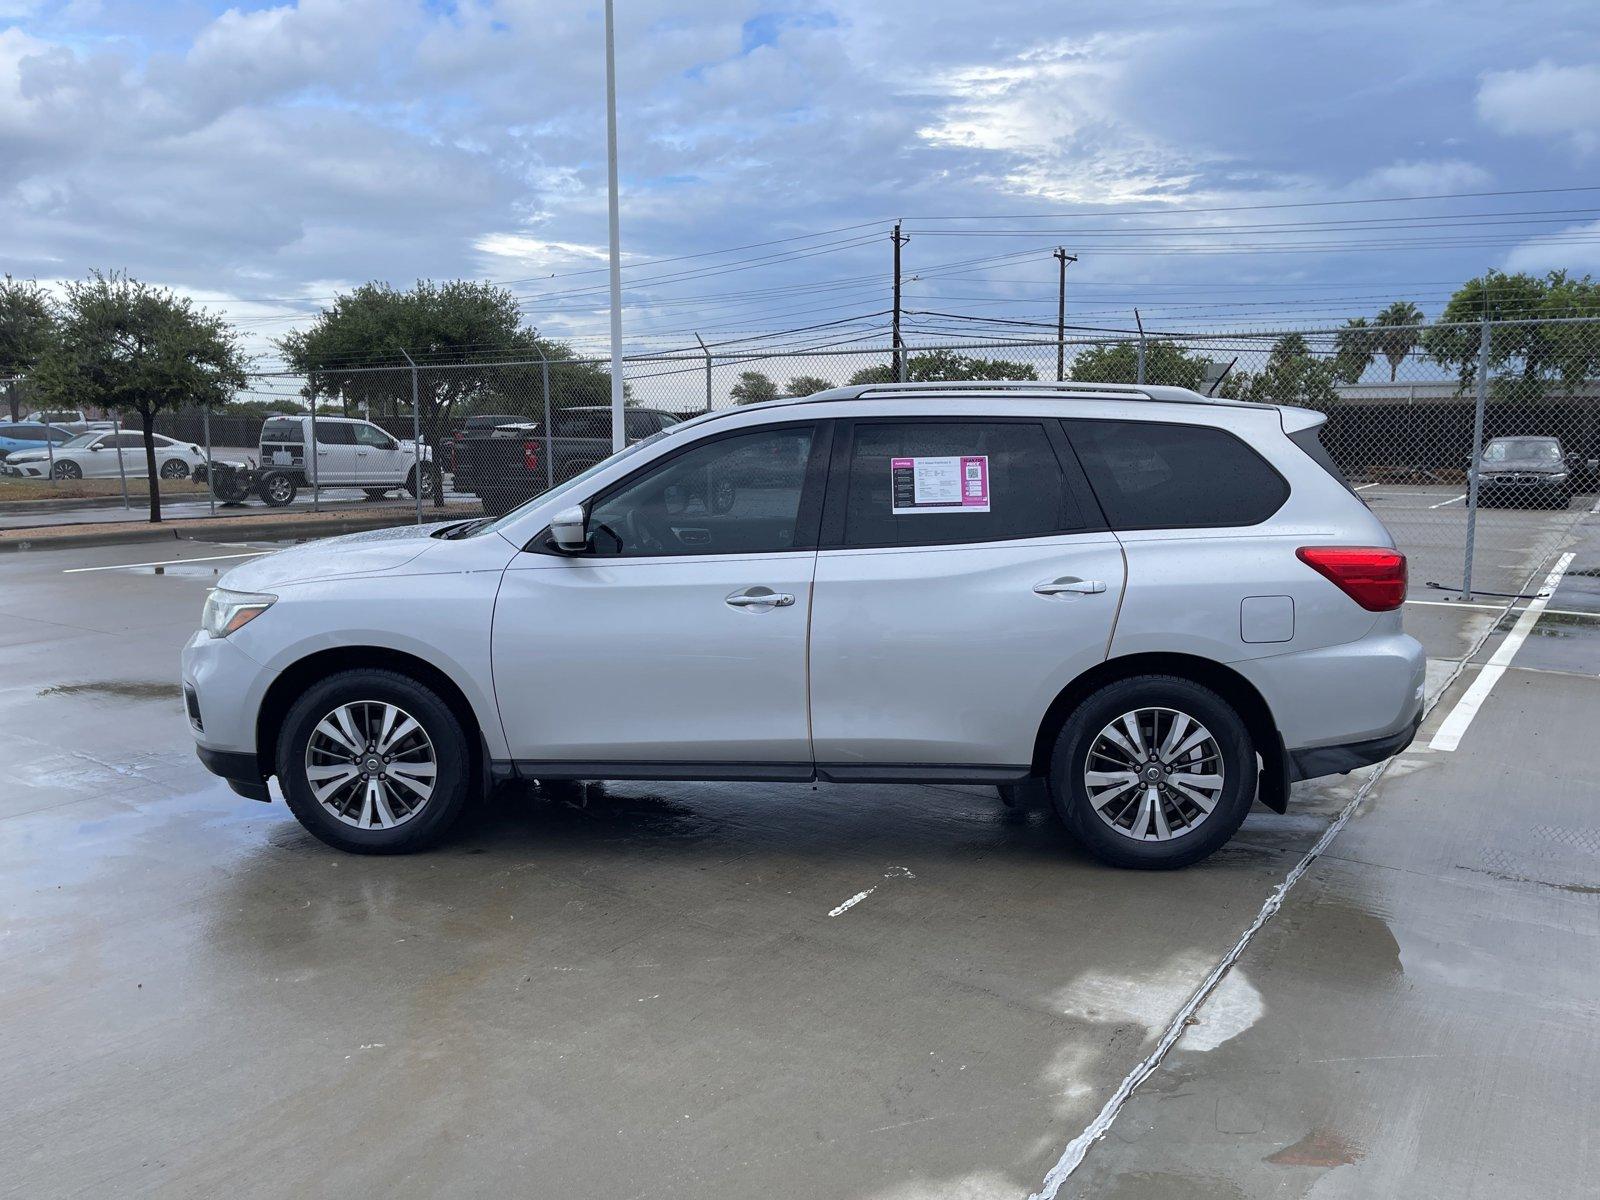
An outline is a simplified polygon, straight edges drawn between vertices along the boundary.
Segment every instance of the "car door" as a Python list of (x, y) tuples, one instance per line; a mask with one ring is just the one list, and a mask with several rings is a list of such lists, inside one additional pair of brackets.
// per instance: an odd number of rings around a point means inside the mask
[(329, 419), (315, 421), (315, 481), (321, 486), (355, 486), (359, 479), (353, 422)]
[(396, 486), (403, 483), (413, 464), (411, 456), (403, 453), (397, 440), (377, 426), (363, 422), (353, 426), (356, 441), (357, 467), (360, 479), (364, 484)]
[(1031, 763), (1038, 727), (1054, 697), (1073, 679), (1105, 658), (1125, 580), (1122, 551), (1102, 520), (1057, 422), (1036, 418), (962, 417), (857, 420), (840, 428), (835, 448), (813, 598), (811, 668), (813, 738), (818, 771), (830, 778), (925, 777), (943, 767), (951, 777), (986, 778), (988, 767), (1015, 772)]
[(647, 777), (733, 775), (761, 778), (810, 778), (811, 768), (806, 689), (807, 633), (827, 440), (816, 423), (798, 422), (709, 436), (652, 462), (587, 502), (591, 550), (564, 556), (539, 543), (518, 557), (506, 571), (496, 603), (492, 639), (495, 689), (508, 743), (526, 769)]
[(146, 475), (142, 438), (137, 434), (125, 432), (107, 433), (74, 456), (86, 477), (115, 477), (141, 478)]

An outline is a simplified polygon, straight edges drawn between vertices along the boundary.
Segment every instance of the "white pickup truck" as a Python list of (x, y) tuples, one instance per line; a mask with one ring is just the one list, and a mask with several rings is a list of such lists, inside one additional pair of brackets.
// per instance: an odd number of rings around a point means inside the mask
[[(261, 497), (271, 507), (289, 504), (300, 486), (359, 487), (375, 500), (398, 488), (430, 499), (440, 480), (430, 447), (422, 446), (420, 483), (418, 477), (418, 454), (415, 442), (397, 439), (370, 421), (318, 415), (314, 423), (310, 416), (272, 417), (264, 422), (260, 439)], [(315, 447), (308, 457), (307, 447)]]

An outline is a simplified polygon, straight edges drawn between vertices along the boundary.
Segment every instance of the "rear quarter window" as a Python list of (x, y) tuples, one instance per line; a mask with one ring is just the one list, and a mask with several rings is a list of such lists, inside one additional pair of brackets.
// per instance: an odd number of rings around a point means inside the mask
[(261, 441), (288, 442), (301, 440), (300, 422), (292, 420), (268, 420), (263, 425), (261, 436)]
[(1209, 426), (1151, 422), (1071, 419), (1063, 423), (1111, 527), (1121, 530), (1250, 526), (1266, 520), (1281, 507), (1290, 494), (1286, 481), (1257, 453), (1232, 433)]
[(1325, 425), (1319, 425), (1299, 430), (1289, 435), (1291, 441), (1311, 458), (1338, 482), (1354, 495), (1359, 496), (1334, 460), (1321, 439), (1320, 434)]

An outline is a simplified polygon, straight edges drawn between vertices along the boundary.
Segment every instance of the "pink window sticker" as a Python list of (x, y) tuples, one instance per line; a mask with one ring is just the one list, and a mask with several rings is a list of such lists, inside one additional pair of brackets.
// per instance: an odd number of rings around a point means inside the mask
[(938, 456), (925, 458), (899, 457), (891, 459), (891, 502), (893, 515), (906, 515), (939, 512), (988, 512), (990, 503), (987, 456)]

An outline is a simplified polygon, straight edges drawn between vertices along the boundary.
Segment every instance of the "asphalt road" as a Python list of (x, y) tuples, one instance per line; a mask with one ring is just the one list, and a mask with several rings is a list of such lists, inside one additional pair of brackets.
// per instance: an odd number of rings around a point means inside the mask
[[(176, 656), (216, 575), (250, 547), (167, 543), (17, 554), (0, 563), (0, 1066), (0, 1196), (345, 1194), (672, 1197), (1024, 1198), (1069, 1160), (1056, 1194), (1081, 1197), (1471, 1196), (1560, 1198), (1590, 1195), (1600, 1159), (1591, 1131), (1600, 1100), (1595, 964), (1600, 961), (1600, 826), (1594, 793), (1600, 666), (1598, 547), (1587, 523), (1566, 534), (1567, 570), (1531, 633), (1515, 615), (1416, 596), (1406, 619), (1430, 649), (1433, 685), (1448, 685), (1415, 748), (1384, 773), (1298, 787), (1288, 816), (1255, 811), (1232, 846), (1198, 868), (1171, 874), (1119, 873), (1091, 862), (1043, 814), (1006, 811), (987, 788), (615, 784), (574, 803), (520, 790), (500, 795), (445, 849), (404, 860), (347, 858), (305, 836), (282, 806), (239, 800), (195, 761), (176, 683)], [(1517, 651), (1452, 752), (1428, 747), (1511, 635)], [(1257, 934), (1250, 927), (1358, 793), (1362, 800)], [(1107, 1108), (1171, 1030), (1177, 1040), (1122, 1109)], [(1178, 1025), (1194, 990), (1231, 961), (1214, 992)], [(1455, 660), (1485, 638), (1452, 683)]]

